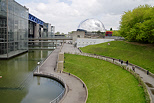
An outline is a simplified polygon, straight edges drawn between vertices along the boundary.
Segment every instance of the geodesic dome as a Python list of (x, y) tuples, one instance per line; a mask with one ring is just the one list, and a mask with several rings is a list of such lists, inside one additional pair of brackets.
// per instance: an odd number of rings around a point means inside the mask
[(96, 19), (87, 19), (83, 21), (79, 24), (78, 29), (79, 30), (84, 30), (88, 32), (95, 32), (100, 31), (101, 32), (105, 32), (105, 28), (102, 22)]

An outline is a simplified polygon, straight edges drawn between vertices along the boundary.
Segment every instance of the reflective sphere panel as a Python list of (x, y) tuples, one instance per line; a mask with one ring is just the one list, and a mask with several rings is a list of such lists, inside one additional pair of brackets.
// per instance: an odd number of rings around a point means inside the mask
[(105, 32), (105, 28), (102, 22), (96, 19), (87, 19), (83, 21), (82, 21), (78, 27), (78, 29), (80, 29), (85, 30), (89, 32), (98, 31)]

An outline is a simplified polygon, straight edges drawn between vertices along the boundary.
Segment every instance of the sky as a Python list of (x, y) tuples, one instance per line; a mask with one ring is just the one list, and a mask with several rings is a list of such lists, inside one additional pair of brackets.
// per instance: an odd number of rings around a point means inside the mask
[(29, 12), (33, 15), (37, 17), (43, 21), (52, 25), (55, 26), (55, 30), (56, 32), (58, 31), (61, 33), (67, 33), (72, 31), (76, 31), (80, 23), (84, 20), (90, 18), (98, 19), (99, 20), (104, 24), (105, 28), (105, 29), (109, 30), (111, 28), (114, 30), (118, 30), (120, 25), (119, 23), (121, 20), (121, 16), (126, 12), (129, 10), (132, 10), (140, 5), (144, 5), (147, 4), (153, 6), (154, 6), (154, 0), (14, 0), (16, 1), (22, 5), (27, 7), (28, 9), (29, 7)]

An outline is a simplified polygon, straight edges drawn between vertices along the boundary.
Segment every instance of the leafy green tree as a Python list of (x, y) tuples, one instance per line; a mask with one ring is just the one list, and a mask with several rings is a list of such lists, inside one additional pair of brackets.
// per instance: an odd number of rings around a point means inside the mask
[(120, 26), (120, 31), (119, 31), (121, 36), (126, 37), (124, 38), (130, 41), (136, 41), (141, 42), (154, 43), (154, 7), (148, 6), (150, 5), (140, 5), (140, 6), (136, 8), (131, 11), (125, 12), (121, 19)]
[(110, 31), (112, 31), (112, 28), (110, 28)]
[(59, 35), (60, 35), (60, 32), (57, 32), (54, 34)]

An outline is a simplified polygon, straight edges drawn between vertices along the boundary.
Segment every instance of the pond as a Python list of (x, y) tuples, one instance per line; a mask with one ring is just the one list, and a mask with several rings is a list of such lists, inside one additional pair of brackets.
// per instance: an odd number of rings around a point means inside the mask
[(34, 77), (33, 74), (33, 70), (36, 68), (37, 64), (38, 61), (42, 61), (53, 51), (43, 50), (37, 50), (33, 51), (30, 51), (26, 53), (8, 60), (0, 60), (0, 76), (2, 76), (2, 78), (0, 78), (0, 99), (1, 103), (48, 103), (59, 95), (61, 94), (61, 93), (64, 89), (62, 85), (58, 82), (54, 80), (48, 78), (38, 77)]

